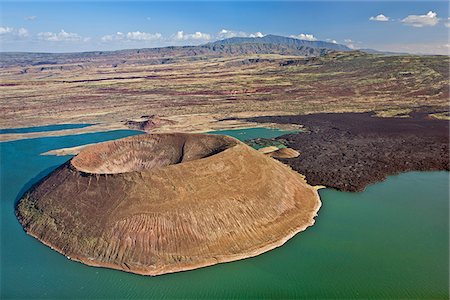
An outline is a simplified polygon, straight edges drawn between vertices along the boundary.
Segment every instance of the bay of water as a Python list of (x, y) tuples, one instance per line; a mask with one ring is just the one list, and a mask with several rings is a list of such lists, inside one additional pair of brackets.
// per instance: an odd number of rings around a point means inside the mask
[[(449, 202), (449, 172), (413, 172), (389, 177), (386, 181), (370, 186), (363, 193), (347, 193), (326, 189), (319, 191), (323, 204), (314, 226), (296, 236), (281, 247), (257, 257), (190, 271), (154, 277), (146, 277), (109, 269), (90, 267), (70, 260), (25, 234), (14, 214), (14, 206), (21, 194), (37, 181), (71, 157), (43, 156), (38, 154), (51, 150), (108, 140), (141, 133), (136, 131), (121, 130), (108, 132), (21, 140), (0, 143), (1, 183), (1, 248), (0, 298), (167, 298), (380, 298), (448, 298)], [(247, 133), (243, 131), (224, 132), (239, 138), (272, 137), (273, 131), (261, 129)]]
[(24, 133), (43, 132), (54, 131), (58, 130), (77, 129), (87, 127), (92, 125), (94, 124), (59, 124), (57, 125), (49, 125), (32, 127), (16, 128), (0, 129), (0, 134), (13, 134)]
[(228, 135), (236, 138), (242, 141), (258, 138), (266, 138), (268, 139), (277, 137), (286, 134), (298, 132), (299, 131), (290, 131), (282, 130), (274, 128), (248, 128), (244, 129), (226, 130), (213, 131), (208, 133)]

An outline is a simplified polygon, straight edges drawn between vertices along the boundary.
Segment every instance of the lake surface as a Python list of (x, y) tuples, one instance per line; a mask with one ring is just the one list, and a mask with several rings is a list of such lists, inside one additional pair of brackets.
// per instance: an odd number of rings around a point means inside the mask
[(40, 132), (55, 131), (59, 130), (76, 129), (82, 128), (94, 125), (95, 124), (60, 124), (56, 125), (49, 125), (32, 127), (20, 128), (16, 128), (0, 129), (0, 134), (10, 134), (27, 133)]
[(210, 133), (228, 135), (236, 138), (242, 141), (258, 138), (266, 138), (268, 139), (277, 137), (282, 135), (287, 134), (298, 132), (298, 130), (294, 131), (290, 131), (282, 130), (274, 128), (248, 128), (244, 129), (224, 130), (208, 132)]
[[(364, 193), (347, 193), (326, 189), (320, 191), (323, 204), (314, 226), (290, 240), (283, 246), (257, 257), (196, 270), (154, 277), (146, 277), (108, 269), (89, 267), (70, 260), (25, 234), (14, 214), (14, 205), (20, 195), (34, 183), (71, 157), (43, 156), (38, 154), (51, 150), (108, 140), (141, 133), (128, 130), (21, 140), (0, 143), (1, 183), (1, 298), (205, 298), (421, 298), (448, 298), (448, 267), (449, 199), (448, 192), (449, 172), (413, 172), (390, 177), (384, 182), (369, 186)], [(252, 134), (231, 131), (235, 137), (255, 138)], [(271, 132), (262, 130), (259, 137), (270, 137)]]

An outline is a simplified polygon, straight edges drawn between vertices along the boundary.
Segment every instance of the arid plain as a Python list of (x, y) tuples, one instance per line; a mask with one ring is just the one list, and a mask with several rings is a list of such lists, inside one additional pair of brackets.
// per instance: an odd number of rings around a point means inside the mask
[[(129, 127), (124, 122), (153, 114), (172, 121), (157, 131), (180, 131), (195, 132), (227, 128), (256, 126), (229, 119), (262, 116), (292, 115), (325, 112), (356, 112), (373, 111), (380, 116), (404, 115), (417, 108), (428, 107), (427, 111), (440, 118), (448, 118), (449, 76), (448, 72), (449, 56), (420, 56), (406, 55), (390, 56), (369, 54), (357, 51), (347, 52), (331, 52), (319, 57), (278, 54), (197, 52), (182, 48), (166, 49), (158, 51), (146, 51), (132, 50), (113, 52), (64, 55), (50, 54), (41, 57), (36, 54), (29, 54), (16, 59), (14, 53), (2, 55), (0, 72), (1, 112), (0, 128), (23, 127), (63, 123), (93, 123), (97, 126), (70, 131), (82, 132)], [(5, 134), (0, 139), (5, 140), (17, 139), (17, 136)], [(26, 138), (40, 135), (27, 134)]]

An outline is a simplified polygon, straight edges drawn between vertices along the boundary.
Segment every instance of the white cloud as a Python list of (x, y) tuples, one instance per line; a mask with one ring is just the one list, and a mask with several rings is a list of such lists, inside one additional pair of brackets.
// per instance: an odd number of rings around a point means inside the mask
[(117, 32), (114, 34), (110, 35), (106, 35), (100, 38), (104, 42), (106, 42), (118, 40), (122, 40), (126, 37), (125, 36), (122, 32)]
[(153, 34), (144, 32), (137, 31), (133, 32), (128, 32), (126, 36), (128, 40), (147, 40), (145, 41), (152, 40), (157, 40), (162, 38), (162, 35), (159, 33), (155, 33)]
[(11, 33), (15, 30), (11, 27), (0, 27), (0, 35), (9, 34), (7, 33)]
[(175, 34), (174, 38), (178, 40), (183, 40), (185, 35), (184, 36), (184, 32), (183, 31), (179, 31)]
[(430, 11), (425, 15), (410, 15), (400, 21), (406, 25), (416, 27), (433, 26), (437, 25), (439, 20), (436, 13), (432, 11)]
[(185, 31), (178, 31), (173, 37), (173, 39), (178, 40), (192, 40), (201, 41), (199, 40), (207, 41), (211, 39), (211, 35), (206, 33), (198, 32), (196, 32), (192, 34), (187, 34), (183, 32)]
[(224, 29), (222, 29), (217, 35), (220, 39), (238, 37), (247, 37), (250, 35), (246, 33), (241, 31), (236, 31)]
[(88, 38), (84, 38), (78, 34), (77, 33), (73, 33), (67, 32), (66, 31), (62, 29), (59, 33), (47, 32), (42, 32), (38, 33), (38, 38), (42, 40), (49, 41), (59, 42), (62, 41), (86, 41), (90, 39)]
[(27, 29), (23, 28), (19, 28), (17, 31), (17, 35), (20, 37), (28, 37), (29, 35), (29, 33)]
[(256, 37), (261, 38), (265, 36), (264, 34), (260, 32), (255, 32), (257, 33), (250, 34), (249, 37), (253, 37), (254, 38)]
[(383, 14), (380, 14), (374, 17), (373, 16), (369, 18), (369, 20), (374, 21), (385, 22), (389, 21), (390, 18), (388, 17)]
[(107, 35), (101, 37), (101, 41), (105, 42), (118, 41), (152, 41), (161, 40), (163, 36), (159, 33), (150, 33), (138, 31), (133, 32), (124, 33), (120, 32), (116, 32), (115, 34)]
[(26, 19), (25, 20), (29, 21), (33, 21), (37, 19), (37, 16), (28, 16), (24, 18)]
[(4, 37), (17, 38), (24, 38), (29, 36), (29, 33), (27, 29), (23, 28), (18, 28), (18, 29), (11, 27), (0, 27), (0, 36)]
[(312, 34), (306, 34), (302, 33), (298, 35), (291, 35), (290, 37), (299, 39), (303, 40), (312, 41), (317, 41), (317, 38)]
[(224, 29), (223, 29), (217, 34), (217, 38), (220, 39), (230, 38), (237, 37), (254, 37), (252, 38), (258, 37), (262, 37), (266, 36), (262, 33), (261, 32), (249, 33), (241, 31), (236, 31)]
[(196, 33), (189, 35), (189, 34), (187, 35), (188, 39), (191, 38), (189, 39), (200, 40), (207, 40), (211, 39), (211, 36), (208, 34), (200, 32), (194, 32)]
[(326, 39), (326, 41), (334, 44), (337, 44), (337, 41), (333, 39), (328, 39), (330, 38)]
[(358, 43), (350, 39), (345, 39), (344, 41), (345, 45), (351, 49), (355, 49), (356, 48), (355, 44)]
[(448, 28), (450, 28), (450, 16), (447, 20), (446, 24), (445, 22), (444, 25)]

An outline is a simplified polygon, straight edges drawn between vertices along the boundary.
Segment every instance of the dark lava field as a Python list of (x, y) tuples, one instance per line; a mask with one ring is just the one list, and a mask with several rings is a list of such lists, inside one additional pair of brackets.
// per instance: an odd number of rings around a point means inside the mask
[[(383, 180), (389, 175), (410, 171), (449, 170), (449, 121), (436, 119), (429, 117), (428, 113), (417, 112), (405, 117), (394, 117), (384, 118), (376, 117), (371, 113), (327, 113), (293, 116), (275, 116), (251, 118), (246, 120), (263, 123), (300, 124), (306, 128), (308, 132), (285, 135), (271, 140), (279, 142), (300, 152), (300, 157), (279, 160), (287, 164), (300, 173), (305, 175), (308, 182), (313, 185), (323, 185), (345, 191), (362, 191), (367, 185)], [(260, 139), (256, 143), (267, 144), (271, 142)]]

